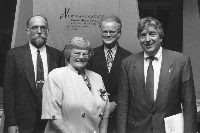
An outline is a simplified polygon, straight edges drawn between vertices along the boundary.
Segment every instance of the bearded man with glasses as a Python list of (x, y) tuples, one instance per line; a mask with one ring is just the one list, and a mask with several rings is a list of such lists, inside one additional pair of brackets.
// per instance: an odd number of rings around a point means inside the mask
[(27, 21), (27, 25), (26, 32), (29, 38), (29, 42), (22, 46), (12, 49), (7, 52), (6, 64), (5, 69), (3, 95), (4, 101), (3, 103), (5, 115), (5, 120), (4, 133), (39, 133), (43, 133), (48, 120), (41, 120), (42, 94), (42, 87), (49, 72), (55, 68), (60, 67), (65, 65), (64, 57), (62, 52), (54, 48), (50, 47), (46, 44), (49, 31), (47, 19), (44, 16), (38, 15), (32, 17)]
[(89, 69), (101, 75), (103, 79), (105, 86), (106, 89), (110, 95), (109, 94), (110, 108), (110, 113), (108, 124), (108, 133), (112, 133), (115, 132), (116, 127), (116, 123), (115, 114), (116, 116), (115, 110), (117, 105), (116, 103), (116, 99), (118, 87), (117, 85), (119, 77), (119, 70), (121, 62), (124, 58), (132, 54), (128, 51), (122, 48), (118, 43), (118, 39), (120, 38), (122, 31), (122, 25), (121, 21), (117, 16), (111, 15), (106, 17), (99, 21), (99, 25), (101, 32), (103, 45), (100, 46), (94, 49), (94, 56), (91, 57), (89, 62), (88, 65), (88, 69)]

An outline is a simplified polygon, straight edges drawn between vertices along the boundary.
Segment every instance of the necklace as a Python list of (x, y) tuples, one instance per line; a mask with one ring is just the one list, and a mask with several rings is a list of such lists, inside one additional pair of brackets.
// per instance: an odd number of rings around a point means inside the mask
[(91, 84), (89, 79), (88, 76), (85, 75), (83, 78), (86, 84), (90, 91), (91, 91)]

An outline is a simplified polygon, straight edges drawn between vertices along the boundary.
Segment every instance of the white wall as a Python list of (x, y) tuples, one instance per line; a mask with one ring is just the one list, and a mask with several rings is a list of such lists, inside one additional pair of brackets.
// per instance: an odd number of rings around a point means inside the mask
[[(64, 46), (70, 41), (72, 37), (77, 36), (82, 36), (90, 41), (94, 48), (98, 46), (102, 45), (101, 34), (98, 24), (99, 19), (106, 15), (113, 14), (119, 16), (122, 22), (122, 35), (119, 41), (119, 45), (130, 51), (134, 53), (142, 50), (137, 39), (136, 34), (137, 25), (139, 18), (138, 8), (137, 4), (137, 0), (126, 0), (126, 2), (119, 0), (75, 0), (77, 1), (71, 0), (33, 0), (33, 14), (43, 14), (48, 17), (50, 28), (50, 32), (49, 45), (57, 48), (63, 50)], [(91, 18), (85, 17), (89, 15), (95, 15), (100, 17), (96, 18), (89, 19)], [(82, 19), (89, 22), (83, 23)], [(80, 15), (84, 17), (76, 17), (76, 15)], [(77, 21), (73, 23), (72, 19)], [(74, 25), (77, 28), (73, 28)], [(92, 19), (92, 24), (90, 22)]]
[(140, 45), (139, 41), (137, 37), (137, 28), (138, 22), (140, 18), (139, 17), (138, 3), (137, 0), (126, 0), (126, 2), (123, 1), (125, 0), (120, 0), (120, 18), (122, 21), (122, 26), (123, 24), (122, 31), (122, 35), (120, 39), (119, 40), (119, 44), (126, 49), (132, 52), (132, 53), (136, 53), (142, 51), (142, 49)]

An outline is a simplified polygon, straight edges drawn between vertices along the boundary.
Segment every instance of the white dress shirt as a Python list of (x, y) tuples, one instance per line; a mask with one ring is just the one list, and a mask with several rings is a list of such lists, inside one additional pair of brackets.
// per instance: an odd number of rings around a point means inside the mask
[[(152, 63), (154, 70), (154, 100), (156, 100), (157, 91), (158, 89), (158, 85), (159, 81), (160, 73), (162, 58), (162, 47), (160, 47), (160, 48), (156, 55), (154, 56), (158, 59), (154, 59)], [(149, 64), (149, 60), (147, 59), (146, 61), (147, 56), (148, 57), (150, 56), (148, 55), (144, 52), (144, 69), (145, 83), (146, 83), (147, 72)]]
[[(47, 78), (48, 72), (47, 56), (46, 50), (46, 46), (45, 45), (43, 46), (38, 50), (40, 50), (40, 54), (42, 59), (44, 72), (44, 80)], [(30, 43), (29, 44), (30, 48), (32, 57), (33, 67), (34, 65), (35, 80), (36, 82), (37, 72), (37, 51), (38, 49)]]

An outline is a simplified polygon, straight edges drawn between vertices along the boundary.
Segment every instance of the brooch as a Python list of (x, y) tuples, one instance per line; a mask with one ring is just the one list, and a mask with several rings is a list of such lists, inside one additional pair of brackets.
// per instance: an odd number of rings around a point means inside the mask
[(105, 101), (107, 96), (111, 94), (107, 93), (105, 89), (101, 89), (97, 91), (99, 92), (99, 94), (104, 101)]

